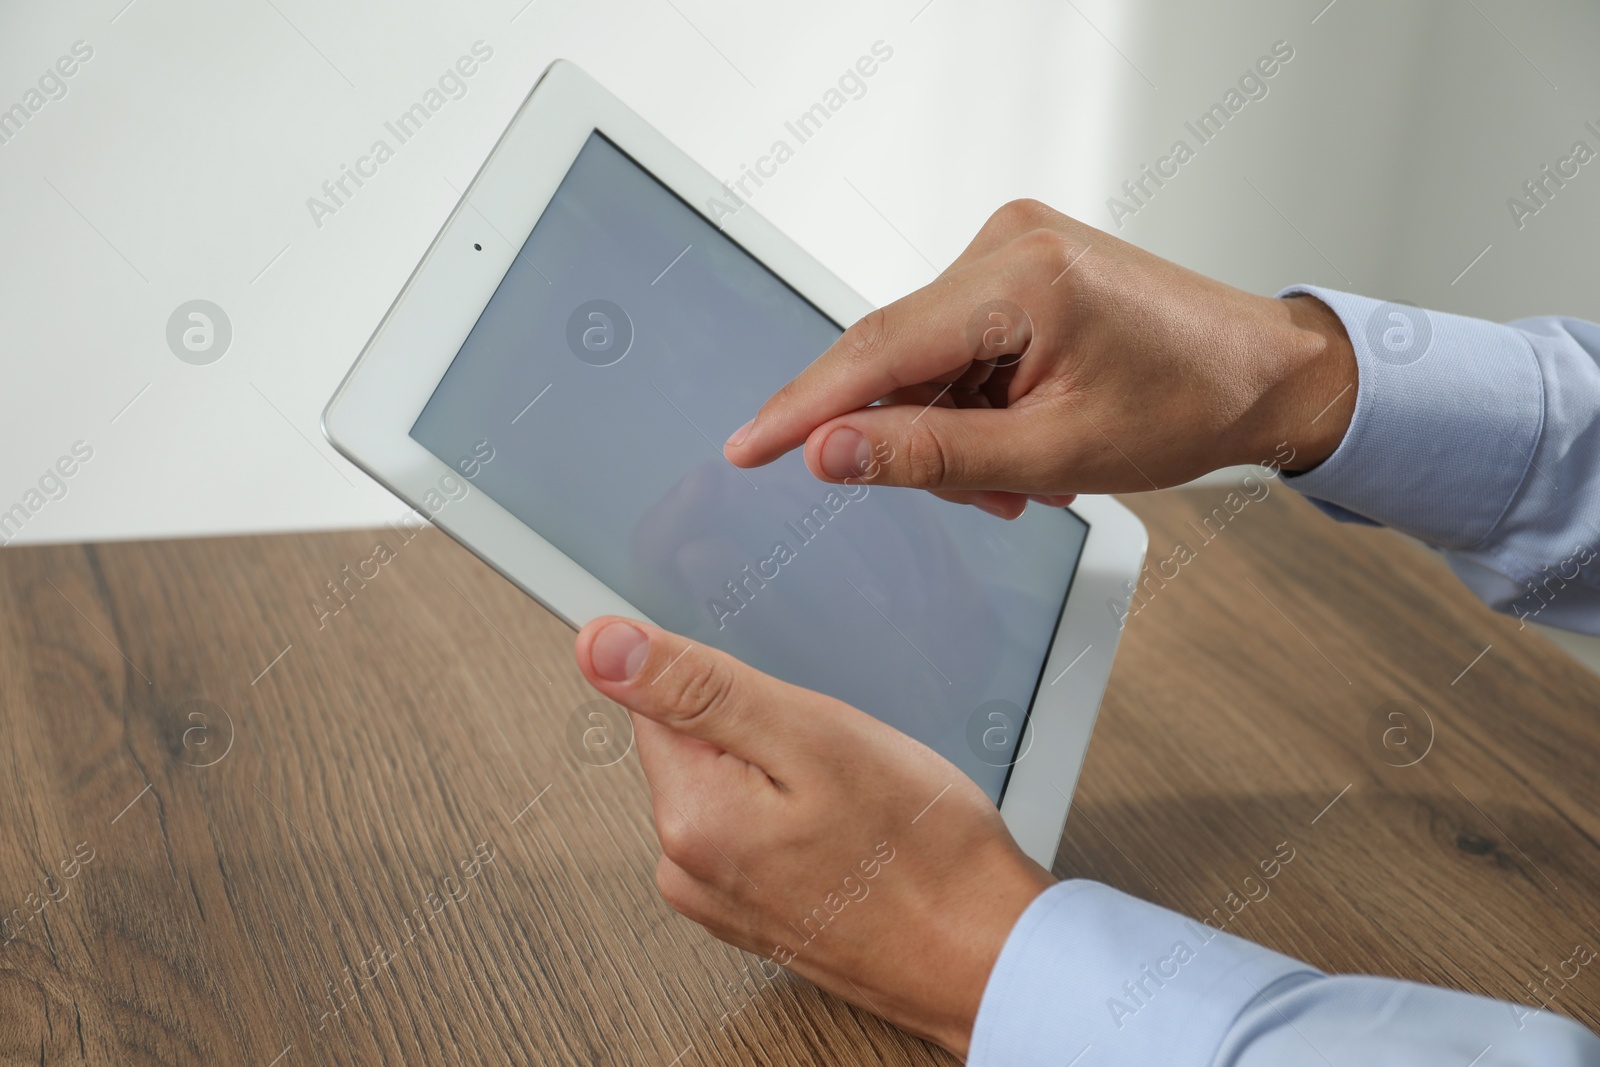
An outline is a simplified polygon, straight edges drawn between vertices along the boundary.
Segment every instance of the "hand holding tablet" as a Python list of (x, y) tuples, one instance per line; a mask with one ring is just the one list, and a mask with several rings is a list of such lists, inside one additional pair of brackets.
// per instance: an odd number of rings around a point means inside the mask
[[(1030, 499), (1059, 503), (1076, 493), (1136, 492), (1178, 485), (1224, 466), (1294, 459), (1295, 470), (1315, 466), (1338, 446), (1355, 398), (1339, 392), (1354, 376), (1354, 359), (1336, 315), (1315, 299), (1261, 297), (1196, 274), (1033, 201), (1013, 201), (995, 213), (959, 258), (934, 282), (860, 319), (729, 439), (724, 452), (739, 467), (757, 466), (802, 445), (809, 472), (823, 481), (841, 481), (863, 439), (890, 445), (896, 457), (883, 465), (878, 484), (918, 487), (1015, 518)], [(1343, 361), (1320, 358), (1334, 345), (1346, 350)], [(1331, 396), (1345, 408), (1318, 419)]]
[[(494, 463), (477, 465), (470, 494), (431, 515), (441, 527), (575, 627), (606, 613), (644, 619), (738, 657), (764, 673), (847, 702), (932, 748), (986, 791), (1027, 854), (1045, 863), (1053, 857), (1120, 632), (1118, 608), (1142, 558), (1146, 536), (1135, 518), (1109, 498), (1081, 498), (1069, 508), (1039, 508), (1011, 523), (879, 479), (902, 462), (896, 441), (868, 448), (855, 474), (820, 482), (797, 454), (741, 471), (716, 444), (837, 340), (870, 306), (750, 209), (715, 224), (698, 210), (721, 186), (633, 113), (570, 64), (556, 63), (539, 82), (326, 410), (324, 429), (341, 452), (413, 504), (475, 449), (493, 449)], [(837, 411), (871, 400), (856, 385)], [(1001, 364), (1022, 350), (990, 345)]]
[[(662, 848), (655, 879), (667, 903), (720, 938), (762, 957), (739, 987), (754, 1001), (785, 967), (856, 1005), (962, 1055), (994, 960), (1020, 913), (1054, 879), (1015, 845), (990, 799), (947, 760), (843, 702), (778, 681), (722, 653), (650, 626), (605, 617), (584, 628), (577, 641), (577, 662), (599, 692), (634, 711), (640, 760), (652, 785), (652, 805)], [(725, 1002), (722, 1023), (746, 1005)]]
[[(1199, 277), (1029, 201), (1005, 207), (935, 283), (878, 312), (748, 208), (715, 224), (691, 205), (716, 200), (717, 181), (569, 63), (556, 63), (542, 78), (327, 408), (323, 429), (343, 453), (413, 505), (459, 470), (472, 490), (429, 513), (438, 525), (580, 631), (576, 658), (590, 684), (631, 711), (662, 848), (656, 878), (666, 901), (722, 938), (781, 966), (964, 1055), (989, 973), (1019, 915), (1052, 881), (1049, 872), (1146, 542), (1143, 526), (1111, 498), (1073, 494), (1169, 486), (1224, 464), (1273, 458), (1280, 439), (1313, 463), (1337, 445), (1302, 409), (1337, 392), (1345, 364), (1320, 358), (1338, 339), (1316, 300), (1267, 301)], [(1348, 410), (1324, 424), (1341, 434)]]

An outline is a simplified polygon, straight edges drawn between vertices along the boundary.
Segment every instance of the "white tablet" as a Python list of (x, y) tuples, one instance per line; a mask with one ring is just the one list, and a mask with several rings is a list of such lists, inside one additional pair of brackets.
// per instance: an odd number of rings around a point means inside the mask
[(1121, 606), (1144, 558), (1144, 527), (1111, 498), (1082, 498), (1070, 509), (1033, 508), (1013, 523), (909, 489), (816, 482), (797, 451), (764, 468), (741, 471), (724, 460), (719, 444), (870, 306), (574, 65), (558, 61), (542, 76), (323, 414), (324, 433), (341, 452), (551, 611), (576, 627), (606, 612), (638, 617), (733, 654), (765, 672), (845, 700), (938, 750), (988, 791), (1026, 852), (1051, 864), (1119, 637)]

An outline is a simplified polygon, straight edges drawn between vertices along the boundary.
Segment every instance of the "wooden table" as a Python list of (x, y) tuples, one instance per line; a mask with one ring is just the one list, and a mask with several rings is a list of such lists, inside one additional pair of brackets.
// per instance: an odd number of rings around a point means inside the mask
[[(750, 983), (755, 960), (719, 944), (662, 905), (652, 884), (656, 845), (636, 755), (606, 767), (583, 762), (569, 739), (589, 692), (570, 660), (571, 632), (440, 534), (386, 531), (10, 549), (0, 554), (0, 737), (10, 765), (0, 789), (0, 909), (0, 1043), (4, 1062), (293, 1066), (308, 1063), (810, 1064), (948, 1062), (945, 1055), (792, 979)], [(1537, 1004), (1531, 985), (1557, 1009), (1600, 1025), (1600, 960), (1558, 987), (1577, 946), (1600, 951), (1600, 683), (1534, 634), (1477, 606), (1433, 556), (1387, 532), (1336, 526), (1278, 486), (1205, 540), (1193, 523), (1225, 503), (1226, 489), (1135, 497), (1158, 562), (1183, 538), (1195, 553), (1130, 621), (1055, 871), (1101, 880), (1193, 915), (1232, 914), (1228, 928), (1326, 968), (1393, 974)], [(1264, 883), (1257, 865), (1288, 848), (1295, 857)], [(336, 614), (326, 582), (354, 591)], [(368, 563), (380, 538), (393, 556)]]

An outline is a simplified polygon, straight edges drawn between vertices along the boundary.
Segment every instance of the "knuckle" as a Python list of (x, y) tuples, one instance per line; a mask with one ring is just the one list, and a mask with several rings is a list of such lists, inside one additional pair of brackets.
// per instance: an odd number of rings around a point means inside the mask
[[(680, 865), (690, 859), (695, 850), (696, 833), (686, 818), (675, 811), (669, 815), (658, 818), (657, 831), (663, 857), (673, 865)], [(658, 877), (662, 867), (658, 864)]]
[(803, 376), (790, 379), (784, 383), (760, 409), (757, 414), (758, 421), (772, 413), (786, 411), (802, 400), (804, 392)]
[(929, 424), (922, 421), (911, 426), (905, 440), (902, 467), (908, 484), (917, 487), (938, 487), (944, 485), (953, 473), (950, 452)]
[(889, 336), (887, 316), (883, 308), (876, 308), (850, 326), (837, 342), (837, 350), (844, 359), (853, 365), (859, 366), (876, 362), (886, 349)]
[(716, 714), (726, 706), (732, 693), (733, 681), (731, 673), (719, 657), (707, 649), (698, 648), (685, 655), (661, 680), (663, 684), (670, 684), (667, 704), (669, 716), (676, 725), (691, 726), (702, 717)]
[(656, 864), (655, 878), (658, 891), (665, 903), (676, 912), (690, 918), (695, 917), (691, 913), (695, 911), (695, 896), (692, 883), (665, 851)]
[(1055, 212), (1042, 202), (1032, 198), (1019, 198), (1007, 202), (994, 212), (988, 224), (994, 226), (1003, 232), (1014, 233), (1036, 228), (1054, 217)]
[(1025, 231), (1011, 242), (1011, 251), (1034, 271), (1042, 276), (1053, 279), (1060, 275), (1079, 255), (1077, 242), (1067, 235), (1056, 230), (1042, 227), (1035, 227)]

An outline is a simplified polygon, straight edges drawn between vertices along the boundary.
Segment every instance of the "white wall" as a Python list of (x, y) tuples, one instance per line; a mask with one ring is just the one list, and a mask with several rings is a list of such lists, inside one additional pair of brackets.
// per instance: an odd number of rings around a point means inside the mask
[[(1001, 201), (1030, 194), (1107, 227), (1106, 200), (1278, 39), (1293, 45), (1296, 58), (1118, 234), (1208, 273), (1260, 291), (1309, 280), (1496, 318), (1556, 310), (1600, 319), (1593, 248), (1600, 217), (1600, 162), (1518, 233), (1503, 200), (1600, 117), (1600, 9), (1585, 3), (1335, 1), (1203, 5), (1109, 0), (756, 5), (707, 0), (536, 0), (247, 0), (101, 0), (71, 7), (38, 1), (0, 6), (0, 108), (18, 101), (46, 68), (81, 39), (95, 54), (0, 152), (6, 254), (0, 260), (0, 510), (23, 498), (42, 472), (81, 438), (95, 455), (27, 525), (20, 540), (74, 540), (378, 524), (401, 507), (323, 444), (316, 423), (325, 402), (475, 169), (543, 66), (558, 54), (577, 60), (715, 172), (733, 176), (879, 38), (895, 48), (894, 60), (753, 201), (869, 297), (885, 301), (931, 278)], [(462, 99), (450, 103), (335, 216), (315, 227), (304, 202), (480, 38), (495, 50)], [(220, 304), (234, 327), (227, 355), (207, 367), (179, 362), (164, 337), (169, 314), (194, 297)], [(1451, 281), (1485, 245), (1493, 248), (1458, 284)]]

